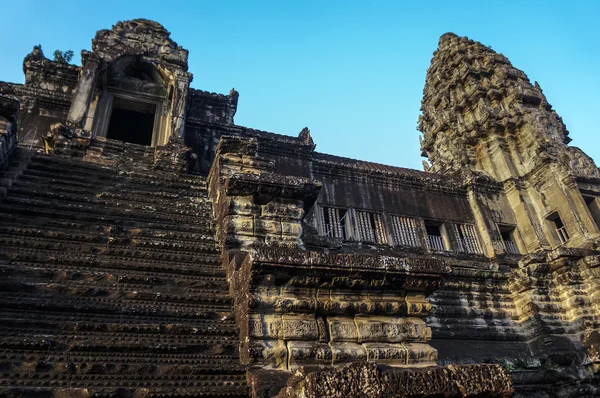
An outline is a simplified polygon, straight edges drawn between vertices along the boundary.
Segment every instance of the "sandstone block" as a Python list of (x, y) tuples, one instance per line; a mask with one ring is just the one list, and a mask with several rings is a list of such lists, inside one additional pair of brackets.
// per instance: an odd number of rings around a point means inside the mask
[(358, 342), (377, 342), (396, 343), (408, 341), (415, 341), (424, 342), (430, 340), (431, 336), (431, 330), (422, 319), (416, 318), (384, 317), (367, 317), (357, 316), (355, 320), (358, 332)]
[(313, 340), (317, 341), (319, 338), (319, 333), (316, 318), (311, 314), (304, 315), (282, 315), (282, 338), (285, 340)]
[(304, 214), (303, 203), (300, 201), (288, 199), (280, 198), (276, 198), (267, 204), (262, 206), (262, 216), (267, 217), (277, 217), (287, 219), (295, 220), (299, 220), (303, 218)]
[(332, 358), (332, 353), (330, 345), (313, 342), (291, 341), (287, 345), (289, 352), (289, 370), (297, 369), (298, 367), (310, 364), (331, 364)]
[(326, 319), (329, 329), (329, 333), (331, 341), (340, 342), (338, 341), (353, 342), (358, 342), (358, 333), (353, 317), (327, 317)]

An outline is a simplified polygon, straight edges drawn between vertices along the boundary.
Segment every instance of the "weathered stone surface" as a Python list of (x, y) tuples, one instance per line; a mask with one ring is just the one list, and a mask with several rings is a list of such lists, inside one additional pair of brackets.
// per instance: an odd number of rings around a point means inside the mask
[(17, 144), (17, 128), (19, 105), (19, 101), (14, 98), (0, 95), (0, 172), (8, 167), (9, 158), (16, 148)]
[(161, 25), (154, 21), (143, 19), (136, 19), (134, 20), (119, 22), (113, 26), (110, 30), (101, 30), (97, 32), (95, 37), (92, 41), (92, 50), (107, 62), (113, 61), (124, 55), (143, 55), (147, 57), (155, 57), (167, 63), (170, 63), (187, 70), (187, 65), (188, 51), (177, 45), (170, 37), (170, 33)]
[(206, 394), (245, 397), (249, 394), (244, 367), (239, 364), (237, 331), (231, 315), (232, 305), (224, 273), (220, 266), (214, 233), (211, 229), (212, 214), (204, 177), (185, 175), (177, 144), (173, 141), (170, 147), (146, 157), (139, 157), (132, 163), (126, 150), (108, 167), (99, 162), (90, 162), (57, 155), (34, 155), (30, 158), (21, 158), (27, 149), (20, 148), (19, 159), (28, 165), (10, 186), (0, 205), (0, 271), (3, 275), (0, 298), (0, 361), (3, 370), (0, 376), (0, 396), (127, 396), (180, 395)]
[(282, 389), (276, 397), (281, 398), (303, 397), (308, 398), (317, 397), (346, 398), (363, 397), (374, 398), (397, 397), (481, 397), (510, 397), (514, 392), (509, 374), (500, 365), (469, 365), (415, 369), (391, 369), (381, 368), (372, 363), (359, 362), (339, 369), (323, 368), (322, 370), (300, 369), (289, 379), (288, 386)]
[[(287, 392), (326, 393), (312, 382), (318, 379), (332, 396), (506, 396), (511, 390), (507, 374), (496, 365), (459, 365), (478, 363), (501, 363), (512, 373), (518, 396), (573, 397), (598, 395), (600, 337), (600, 170), (582, 150), (568, 146), (568, 132), (536, 82), (532, 83), (503, 56), (474, 41), (451, 34), (443, 35), (427, 74), (420, 123), (427, 171), (411, 170), (319, 153), (308, 127), (291, 137), (234, 125), (239, 95), (234, 89), (227, 95), (191, 89), (186, 52), (158, 22), (139, 19), (121, 22), (96, 34), (91, 51), (82, 50), (82, 67), (49, 61), (38, 46), (24, 60), (25, 85), (0, 82), (0, 157), (12, 146), (17, 121), (21, 146), (0, 178), (0, 270), (3, 276), (0, 297), (0, 394), (25, 396), (33, 391), (48, 396), (275, 395), (291, 373), (304, 366), (300, 384), (292, 380)], [(392, 368), (358, 365), (345, 373), (319, 366), (342, 366), (363, 361), (377, 362)], [(44, 157), (24, 149), (30, 147), (51, 154)], [(140, 139), (137, 124), (147, 126)]]
[(316, 199), (321, 186), (319, 182), (307, 178), (284, 176), (273, 172), (273, 162), (256, 156), (256, 140), (233, 137), (222, 137), (215, 155), (215, 161), (208, 177), (211, 196), (215, 204), (213, 210), (220, 226), (218, 233), (220, 238), (227, 249), (245, 248), (260, 245), (303, 247), (301, 222), (305, 214), (304, 208), (310, 208)]

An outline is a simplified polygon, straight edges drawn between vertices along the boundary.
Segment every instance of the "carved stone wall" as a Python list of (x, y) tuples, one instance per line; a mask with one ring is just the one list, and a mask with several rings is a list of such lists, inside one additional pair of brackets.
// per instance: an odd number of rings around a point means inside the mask
[(42, 137), (49, 131), (52, 124), (65, 121), (71, 102), (71, 98), (77, 84), (79, 68), (73, 65), (59, 63), (46, 59), (40, 46), (34, 46), (33, 51), (24, 58), (23, 69), (25, 76), (25, 85), (0, 82), (0, 94), (10, 95), (20, 100), (19, 126), (18, 135), (19, 139), (25, 139), (22, 144), (38, 147), (43, 147)]
[(136, 19), (117, 23), (109, 30), (101, 30), (97, 32), (95, 37), (92, 41), (92, 49), (98, 56), (108, 62), (113, 61), (124, 55), (137, 54), (160, 59), (161, 63), (171, 64), (178, 68), (182, 68), (187, 71), (188, 50), (184, 49), (176, 44), (170, 37), (170, 33), (162, 25), (157, 22), (145, 19)]
[(230, 124), (234, 124), (234, 117), (237, 110), (237, 106), (239, 95), (233, 88), (228, 95), (217, 94), (195, 89), (190, 89), (189, 100), (189, 109), (187, 113), (187, 118), (196, 121), (201, 121), (215, 123)]
[(302, 227), (300, 223), (304, 216), (305, 208), (309, 208), (314, 202), (321, 186), (319, 182), (305, 178), (284, 176), (273, 172), (274, 166), (273, 161), (257, 156), (257, 140), (232, 137), (222, 137), (216, 152), (214, 165), (208, 177), (209, 186), (214, 205), (213, 209), (217, 220), (217, 234), (225, 249), (245, 249), (252, 246), (264, 244), (277, 246), (302, 247)]
[[(259, 140), (239, 137), (222, 137), (208, 179), (217, 225), (217, 235), (222, 248), (221, 261), (226, 270), (235, 306), (235, 315), (240, 334), (240, 360), (251, 369), (249, 374), (254, 396), (269, 396), (293, 371), (306, 366), (336, 366), (363, 361), (410, 368), (436, 366), (437, 350), (430, 345), (431, 330), (426, 321), (432, 310), (428, 297), (449, 273), (450, 269), (444, 261), (426, 256), (409, 255), (355, 254), (334, 254), (319, 250), (305, 250), (302, 238), (302, 221), (305, 208), (309, 208), (316, 198), (321, 184), (303, 177), (287, 177), (274, 173), (274, 161), (257, 156)], [(450, 372), (444, 374), (441, 381), (433, 383), (439, 390), (452, 395)], [(509, 384), (504, 384), (506, 394), (512, 391)], [(382, 389), (391, 395), (390, 385)], [(342, 391), (336, 386), (334, 396)]]
[(510, 378), (505, 370), (500, 365), (468, 365), (443, 368), (415, 369), (378, 368), (374, 363), (357, 363), (340, 369), (330, 369), (309, 373), (303, 369), (288, 382), (288, 386), (278, 394), (277, 398), (319, 397), (352, 398), (423, 397), (432, 396), (457, 397), (512, 397), (513, 391)]
[(5, 170), (8, 166), (9, 157), (16, 148), (17, 144), (18, 117), (19, 109), (19, 101), (14, 98), (0, 95), (0, 171)]
[(449, 271), (444, 263), (426, 259), (370, 256), (366, 255), (329, 255), (316, 252), (269, 247), (252, 250), (240, 265), (230, 264), (229, 273), (236, 300), (236, 318), (240, 326), (241, 358), (244, 363), (282, 370), (292, 370), (305, 365), (337, 365), (365, 360), (397, 366), (430, 366), (436, 364), (437, 352), (428, 343), (432, 332), (423, 319), (432, 311), (426, 296), (439, 285), (441, 277)]

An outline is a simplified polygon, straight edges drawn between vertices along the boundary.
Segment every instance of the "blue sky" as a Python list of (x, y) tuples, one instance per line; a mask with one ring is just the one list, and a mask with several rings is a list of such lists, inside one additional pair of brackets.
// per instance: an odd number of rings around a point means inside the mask
[(258, 0), (222, 1), (133, 0), (67, 1), (0, 0), (3, 16), (3, 30), (0, 42), (0, 80), (23, 82), (22, 60), (35, 44), (41, 44), (48, 57), (56, 49), (76, 51), (75, 61), (79, 64), (79, 50), (91, 48), (91, 40), (97, 30), (111, 27), (118, 20), (145, 18), (157, 20), (172, 32), (172, 38), (190, 51), (189, 64), (194, 77), (192, 87), (225, 94), (234, 86), (240, 93), (236, 124), (296, 136), (305, 125), (310, 128), (318, 151), (399, 166), (421, 169), (417, 122), (426, 71), (440, 35), (449, 31), (477, 40), (504, 54), (533, 81), (538, 81), (549, 101), (563, 118), (574, 142), (600, 164), (600, 147), (597, 143), (599, 129), (597, 119), (600, 113), (600, 47), (597, 27), (600, 14), (600, 1), (413, 1), (310, 1), (262, 1)]

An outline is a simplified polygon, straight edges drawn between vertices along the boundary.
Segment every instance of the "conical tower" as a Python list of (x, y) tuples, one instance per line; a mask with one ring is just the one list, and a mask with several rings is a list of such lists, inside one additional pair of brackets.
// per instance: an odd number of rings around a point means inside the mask
[(552, 108), (537, 82), (531, 83), (525, 73), (514, 67), (505, 56), (478, 42), (448, 32), (441, 37), (427, 73), (418, 128), (423, 132), (422, 152), (429, 160), (428, 171), (455, 176), (466, 182), (485, 179), (494, 184), (501, 184), (515, 215), (529, 251), (557, 246), (563, 244), (576, 245), (598, 239), (598, 222), (588, 204), (599, 199), (587, 196), (581, 181), (600, 178), (600, 172), (592, 160), (579, 149), (568, 145), (570, 141), (568, 130), (562, 120)]

